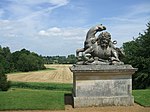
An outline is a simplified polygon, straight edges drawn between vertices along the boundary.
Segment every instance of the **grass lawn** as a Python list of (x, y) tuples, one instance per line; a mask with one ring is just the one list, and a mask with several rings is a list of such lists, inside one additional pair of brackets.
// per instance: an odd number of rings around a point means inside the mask
[(133, 90), (132, 94), (133, 94), (135, 102), (143, 106), (150, 106), (150, 89), (147, 89), (143, 90)]
[(21, 89), (13, 88), (6, 92), (0, 92), (0, 110), (61, 110), (65, 108), (64, 105), (64, 93), (66, 93), (67, 92), (57, 91), (39, 90), (25, 89)]
[[(61, 110), (65, 109), (64, 98), (64, 94), (67, 93), (71, 93), (72, 85), (72, 84), (47, 83), (43, 83), (17, 82), (12, 82), (11, 87), (12, 87), (9, 91), (5, 92), (0, 92), (0, 110)], [(133, 90), (133, 94), (135, 101), (141, 105), (146, 106), (150, 106), (150, 89), (147, 89), (143, 90)]]

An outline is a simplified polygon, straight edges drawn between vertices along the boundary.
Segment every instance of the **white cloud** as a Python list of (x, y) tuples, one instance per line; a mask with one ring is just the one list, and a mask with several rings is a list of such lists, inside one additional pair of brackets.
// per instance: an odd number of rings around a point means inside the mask
[(39, 33), (39, 35), (44, 36), (48, 36), (46, 32), (43, 30), (42, 29)]
[[(23, 48), (31, 49), (33, 51), (38, 52), (42, 54), (49, 55), (69, 54), (70, 52), (75, 53), (75, 49), (83, 47), (83, 43), (85, 39), (86, 34), (89, 28), (99, 21), (95, 21), (97, 17), (93, 16), (90, 17), (91, 13), (89, 8), (92, 8), (87, 6), (87, 11), (83, 4), (82, 5), (78, 3), (74, 4), (76, 1), (71, 1), (70, 5), (68, 0), (11, 0), (9, 6), (1, 6), (3, 7), (0, 11), (0, 39), (1, 45), (5, 45), (10, 47), (11, 49), (16, 50)], [(126, 11), (126, 13), (122, 13), (122, 15), (114, 16), (116, 17), (103, 18), (101, 22), (106, 26), (108, 31), (112, 34), (112, 39), (118, 41), (118, 45), (121, 46), (123, 42), (131, 40), (133, 36), (137, 36), (139, 32), (141, 32), (146, 29), (146, 24), (150, 18), (150, 4), (141, 4), (133, 6), (130, 5)], [(62, 10), (58, 8), (66, 5), (66, 7), (62, 7)], [(108, 13), (107, 17), (110, 15)]]
[[(12, 51), (18, 50), (22, 48), (30, 49), (33, 51), (38, 52), (38, 46), (40, 45), (42, 50), (46, 46), (44, 45), (49, 46), (49, 44), (44, 44), (42, 43), (47, 43), (47, 39), (39, 40), (37, 33), (37, 31), (39, 31), (39, 29), (42, 29), (45, 27), (45, 24), (48, 25), (50, 24), (44, 21), (45, 18), (49, 18), (47, 17), (51, 15), (49, 14), (56, 9), (68, 4), (68, 0), (24, 0), (14, 0), (10, 2), (9, 7), (3, 7), (0, 11), (0, 36), (0, 42), (2, 46), (9, 46)], [(54, 28), (49, 31), (49, 32), (56, 32), (52, 34), (56, 34), (58, 32), (58, 28)], [(43, 29), (42, 33), (42, 31), (39, 33), (43, 34), (46, 34)], [(39, 7), (40, 5), (40, 9)], [(4, 16), (5, 14), (5, 18)]]
[(54, 5), (65, 5), (70, 1), (66, 0), (13, 0), (12, 3), (13, 1), (16, 5), (16, 3), (19, 4), (32, 5), (36, 5), (44, 3), (50, 3)]
[(49, 0), (49, 2), (55, 5), (65, 5), (70, 1), (66, 0)]
[(40, 33), (38, 33), (40, 37), (44, 37), (55, 38), (59, 38), (67, 40), (74, 40), (76, 42), (77, 41), (81, 41), (82, 40), (83, 41), (84, 40), (86, 35), (87, 29), (83, 28), (63, 28), (53, 27), (46, 30), (42, 30), (38, 32)]
[(10, 17), (9, 18), (13, 20), (15, 19), (16, 22), (16, 20), (19, 21), (27, 21), (28, 19), (37, 18), (44, 15), (44, 14), (48, 14), (49, 12), (49, 14), (55, 9), (68, 4), (69, 1), (67, 0), (14, 0), (9, 6), (8, 8), (7, 6), (7, 12), (4, 13), (9, 13)]
[[(33, 36), (37, 30), (38, 29), (42, 28), (46, 22), (43, 21), (44, 16), (45, 18), (44, 14), (48, 15), (48, 13), (49, 13), (55, 9), (60, 7), (62, 5), (66, 5), (68, 2), (68, 0), (55, 0), (57, 1), (51, 0), (12, 0), (14, 1), (10, 2), (9, 7), (7, 7), (7, 12), (2, 9), (0, 11), (0, 18), (3, 13), (9, 13), (8, 20), (4, 19), (0, 20), (0, 25), (1, 25), (0, 29), (1, 35), (7, 38), (7, 36), (9, 37), (9, 36), (13, 37), (12, 34), (15, 35), (21, 35), (27, 38), (32, 38), (31, 35)], [(44, 7), (44, 5), (42, 9), (35, 10), (32, 8), (39, 7), (35, 5), (43, 4), (44, 3), (48, 3), (53, 4), (56, 6), (52, 6)], [(6, 9), (6, 7), (3, 8)], [(11, 34), (11, 35), (7, 35), (9, 34)]]
[(0, 25), (5, 24), (7, 24), (11, 22), (8, 20), (0, 20)]
[(53, 28), (49, 28), (49, 29), (45, 31), (46, 30), (41, 30), (39, 33), (40, 36), (59, 36), (63, 34), (63, 32), (60, 28), (54, 27)]

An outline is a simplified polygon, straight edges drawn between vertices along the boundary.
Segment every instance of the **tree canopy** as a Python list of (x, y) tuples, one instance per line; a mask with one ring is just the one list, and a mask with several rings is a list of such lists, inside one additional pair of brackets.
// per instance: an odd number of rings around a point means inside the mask
[(13, 72), (17, 71), (21, 71), (25, 72), (37, 70), (45, 69), (44, 64), (43, 58), (37, 54), (33, 52), (28, 51), (30, 50), (22, 49), (22, 50), (11, 53), (9, 47), (3, 47), (5, 48), (0, 47), (0, 64), (3, 66), (5, 73)]
[(123, 44), (123, 48), (126, 55), (124, 59), (124, 62), (127, 63), (131, 64), (133, 67), (138, 68), (138, 70), (133, 76), (133, 87), (134, 89), (149, 88), (150, 86), (150, 21), (147, 25), (147, 28), (145, 32), (143, 33), (145, 34), (139, 34), (139, 36), (131, 41), (127, 42)]

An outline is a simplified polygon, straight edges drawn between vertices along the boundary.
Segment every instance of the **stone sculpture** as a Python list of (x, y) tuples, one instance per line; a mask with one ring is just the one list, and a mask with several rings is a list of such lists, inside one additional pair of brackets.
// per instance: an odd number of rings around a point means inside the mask
[(101, 64), (97, 65), (91, 64), (93, 65), (73, 65), (70, 69), (73, 73), (73, 88), (72, 92), (73, 100), (73, 105), (75, 108), (84, 107), (103, 106), (129, 106), (134, 105), (134, 98), (132, 95), (132, 74), (134, 74), (137, 69), (132, 67), (131, 65), (107, 65)]
[[(101, 32), (96, 38), (96, 33), (101, 31), (106, 30), (106, 27), (101, 24), (99, 25), (93, 26), (87, 33), (85, 42), (84, 43), (84, 48), (78, 49), (76, 51), (77, 61), (78, 59), (77, 64), (81, 65), (95, 64), (95, 65), (102, 64), (108, 64), (113, 65), (118, 64), (116, 65), (124, 64), (124, 63), (120, 61), (120, 58), (125, 55), (124, 54), (122, 50), (116, 47), (115, 48), (115, 43), (116, 45), (117, 41), (113, 41), (112, 42), (110, 33), (106, 32)], [(79, 54), (82, 53), (82, 55)]]
[[(110, 32), (104, 31), (106, 27), (101, 24), (93, 27), (89, 29), (88, 33), (87, 31), (86, 39), (84, 43), (84, 48), (78, 49), (76, 51), (76, 55), (78, 60), (76, 65), (75, 63), (70, 69), (73, 73), (73, 89), (72, 93), (73, 99), (73, 106), (76, 108), (82, 107), (101, 106), (129, 106), (134, 105), (134, 98), (132, 95), (132, 76), (135, 72), (137, 69), (132, 67), (131, 65), (127, 65), (122, 62), (121, 59), (124, 55), (123, 51), (115, 46), (116, 43), (117, 45), (117, 41), (112, 41)], [(96, 33), (101, 32), (98, 34)]]

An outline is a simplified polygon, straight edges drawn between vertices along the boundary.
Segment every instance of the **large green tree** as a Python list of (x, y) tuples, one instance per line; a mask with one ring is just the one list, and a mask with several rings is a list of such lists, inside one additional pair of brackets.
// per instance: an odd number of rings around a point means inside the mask
[(127, 42), (123, 44), (124, 51), (126, 55), (124, 59), (124, 62), (127, 63), (131, 64), (134, 67), (138, 68), (138, 70), (133, 76), (133, 87), (134, 89), (149, 88), (150, 86), (150, 21), (147, 25), (147, 28), (145, 32), (143, 33), (145, 34), (138, 34), (140, 35), (136, 38), (135, 38), (131, 41)]
[(31, 52), (25, 49), (20, 50), (22, 51), (17, 51), (12, 54), (14, 64), (17, 71), (21, 71), (25, 72), (38, 70), (45, 69), (44, 64), (43, 58), (37, 54), (33, 52)]

